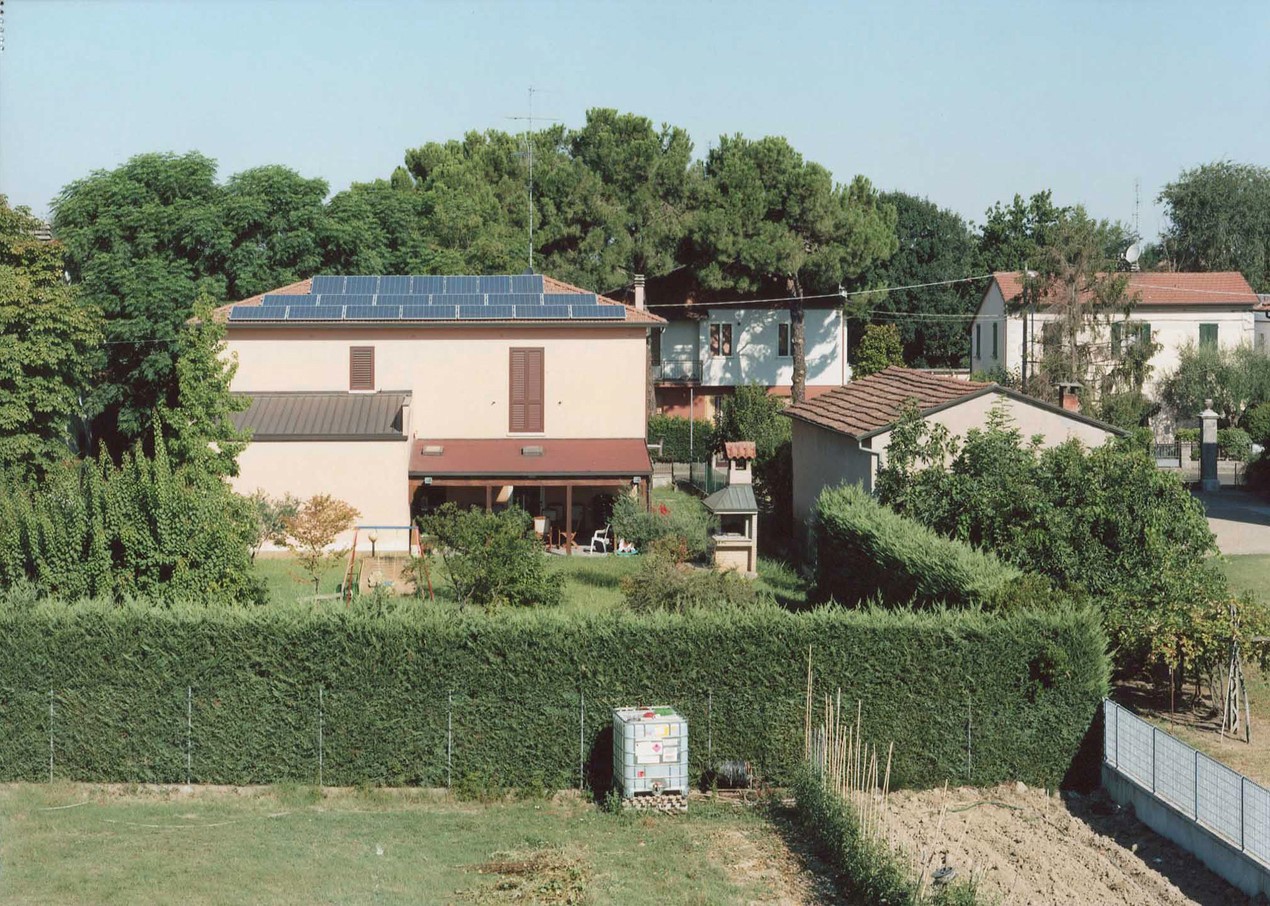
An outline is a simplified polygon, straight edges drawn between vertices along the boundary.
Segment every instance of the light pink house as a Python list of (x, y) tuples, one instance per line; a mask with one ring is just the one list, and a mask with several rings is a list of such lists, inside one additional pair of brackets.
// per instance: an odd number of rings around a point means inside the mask
[(648, 491), (652, 470), (646, 446), (647, 333), (664, 323), (659, 317), (544, 276), (390, 276), (315, 277), (218, 309), (227, 326), (227, 352), (238, 360), (232, 390), (251, 398), (250, 407), (236, 418), (254, 437), (240, 458), (235, 490), (303, 497), (326, 492), (357, 507), (363, 529), (379, 525), (380, 549), (405, 548), (413, 517), (448, 500), (492, 508), (512, 501), (550, 522), (557, 536), (584, 544), (603, 523), (615, 495)]

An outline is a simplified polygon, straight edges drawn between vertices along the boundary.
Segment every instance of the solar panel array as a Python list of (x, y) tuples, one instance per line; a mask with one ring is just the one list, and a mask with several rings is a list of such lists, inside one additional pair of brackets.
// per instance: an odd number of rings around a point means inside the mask
[(625, 306), (601, 303), (594, 293), (546, 293), (542, 275), (485, 276), (452, 275), (314, 276), (309, 295), (266, 294), (259, 306), (233, 306), (228, 317), (232, 321), (364, 321), (501, 320), (625, 320)]

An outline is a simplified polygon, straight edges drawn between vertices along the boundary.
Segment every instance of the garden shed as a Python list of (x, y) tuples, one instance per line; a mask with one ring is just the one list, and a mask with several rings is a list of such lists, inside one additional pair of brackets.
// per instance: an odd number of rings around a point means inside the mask
[(703, 500), (706, 508), (719, 519), (719, 529), (713, 536), (714, 562), (719, 569), (735, 569), (747, 575), (754, 575), (757, 571), (757, 502), (753, 491), (751, 464), (756, 454), (755, 442), (727, 442), (724, 451), (728, 461), (728, 484)]

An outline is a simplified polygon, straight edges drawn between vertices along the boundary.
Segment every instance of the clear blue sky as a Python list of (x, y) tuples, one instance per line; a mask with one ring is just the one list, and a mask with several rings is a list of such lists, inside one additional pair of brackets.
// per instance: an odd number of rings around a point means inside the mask
[(1059, 203), (1084, 202), (1095, 216), (1132, 219), (1135, 177), (1142, 181), (1142, 232), (1153, 237), (1162, 223), (1155, 195), (1184, 168), (1220, 158), (1270, 165), (1270, 2), (944, 2), (940, 3), (656, 2), (338, 2), (334, 0), (6, 0), (5, 51), (0, 56), (0, 192), (42, 214), (65, 183), (145, 151), (197, 149), (219, 161), (221, 178), (251, 166), (276, 162), (327, 180), (335, 192), (356, 181), (388, 176), (407, 148), (485, 128), (519, 129), (530, 84), (541, 88), (535, 112), (580, 125), (588, 107), (609, 106), (688, 128), (701, 155), (724, 133), (780, 134), (843, 180), (863, 172), (880, 187), (922, 194), (977, 221), (993, 201), (1052, 187)]

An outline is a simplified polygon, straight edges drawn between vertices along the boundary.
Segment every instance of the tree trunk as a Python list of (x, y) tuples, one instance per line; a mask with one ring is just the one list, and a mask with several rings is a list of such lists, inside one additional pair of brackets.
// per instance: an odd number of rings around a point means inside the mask
[(791, 396), (793, 403), (799, 403), (804, 399), (805, 393), (807, 369), (805, 351), (805, 312), (803, 298), (803, 287), (797, 277), (791, 277), (787, 282), (790, 298), (789, 306), (790, 312), (790, 341), (792, 362), (793, 366)]

